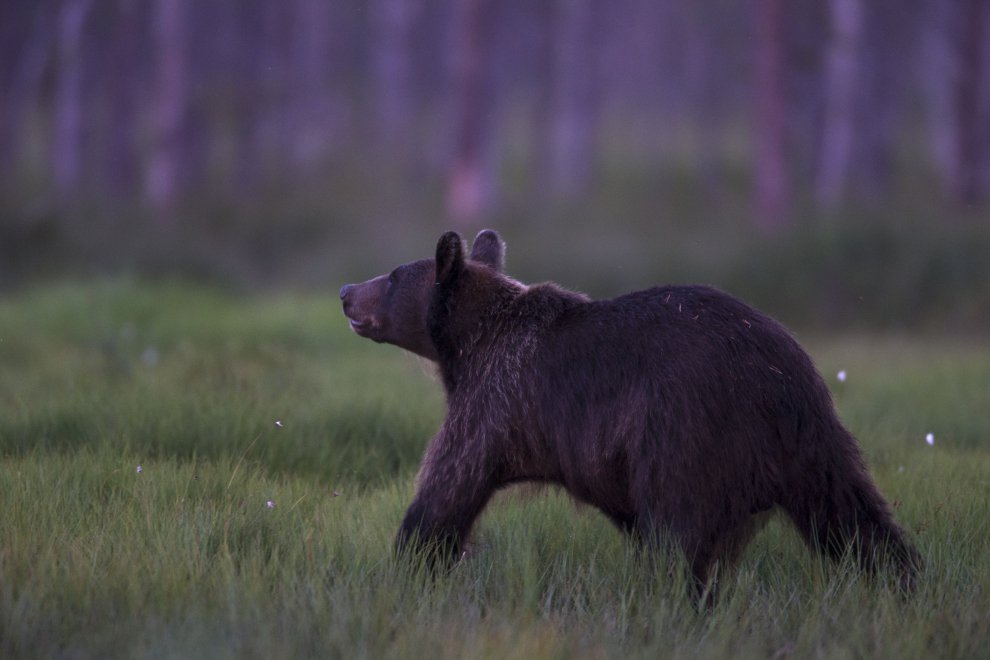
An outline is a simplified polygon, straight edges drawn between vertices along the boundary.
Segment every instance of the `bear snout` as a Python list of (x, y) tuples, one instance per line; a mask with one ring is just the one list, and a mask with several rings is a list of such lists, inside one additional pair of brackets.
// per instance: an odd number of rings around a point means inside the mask
[(343, 286), (340, 291), (343, 311), (351, 329), (360, 336), (373, 338), (372, 332), (379, 329), (380, 323), (376, 316), (367, 309), (368, 302), (355, 285), (348, 284)]
[(354, 301), (350, 295), (355, 286), (350, 284), (346, 284), (340, 288), (340, 297), (342, 301), (342, 306), (344, 314), (348, 318), (351, 329), (359, 332), (364, 327), (369, 325), (368, 320), (360, 318), (360, 314), (355, 312), (354, 307)]

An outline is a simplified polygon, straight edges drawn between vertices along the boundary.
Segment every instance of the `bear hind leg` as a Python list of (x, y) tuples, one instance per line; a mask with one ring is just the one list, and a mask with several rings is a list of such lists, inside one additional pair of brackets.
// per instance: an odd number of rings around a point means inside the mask
[[(748, 515), (731, 520), (701, 514), (691, 519), (685, 516), (672, 516), (666, 520), (653, 518), (639, 521), (638, 527), (639, 535), (644, 542), (659, 549), (678, 549), (687, 561), (689, 572), (689, 589), (698, 607), (709, 608), (714, 604), (722, 572), (734, 563), (752, 536), (757, 526), (755, 517)], [(699, 524), (699, 520), (716, 521), (705, 525)]]
[(844, 470), (828, 470), (823, 474), (808, 475), (800, 481), (803, 490), (790, 489), (792, 493), (801, 494), (780, 503), (810, 547), (834, 560), (838, 560), (852, 551), (863, 571), (871, 573), (885, 565), (891, 565), (897, 573), (901, 587), (907, 591), (913, 591), (917, 573), (923, 565), (920, 555), (894, 520), (889, 507), (864, 469), (854, 461)]

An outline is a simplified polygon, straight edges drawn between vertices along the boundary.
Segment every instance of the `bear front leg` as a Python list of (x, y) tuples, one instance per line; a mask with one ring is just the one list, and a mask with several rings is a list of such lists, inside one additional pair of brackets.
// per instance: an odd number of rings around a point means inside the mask
[(460, 455), (448, 455), (431, 447), (420, 474), (418, 491), (403, 520), (396, 537), (396, 549), (400, 555), (411, 552), (423, 555), (430, 569), (448, 568), (459, 558), (472, 525), (497, 487), (497, 481), (479, 458)]
[(396, 550), (399, 555), (411, 554), (422, 555), (430, 570), (445, 569), (451, 566), (460, 555), (464, 537), (467, 532), (451, 521), (438, 520), (429, 510), (429, 504), (417, 497), (409, 507), (400, 526), (396, 539)]

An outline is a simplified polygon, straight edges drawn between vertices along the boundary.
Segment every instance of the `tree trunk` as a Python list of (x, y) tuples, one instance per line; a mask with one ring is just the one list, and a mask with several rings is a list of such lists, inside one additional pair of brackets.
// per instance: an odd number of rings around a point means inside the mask
[(138, 60), (140, 49), (140, 34), (139, 9), (136, 0), (117, 0), (118, 11), (111, 35), (113, 42), (109, 52), (113, 61), (108, 63), (114, 72), (109, 82), (112, 101), (110, 111), (112, 119), (109, 134), (109, 143), (107, 151), (107, 177), (112, 191), (129, 199), (134, 193), (137, 180), (135, 115), (137, 111), (136, 98), (140, 80)]
[(853, 143), (848, 183), (849, 191), (875, 205), (881, 204), (889, 192), (895, 165), (895, 151), (899, 131), (908, 109), (908, 93), (917, 91), (908, 87), (918, 79), (918, 59), (922, 22), (915, 11), (901, 12), (902, 0), (871, 0), (863, 5), (863, 29), (860, 72), (858, 76), (856, 137)]
[(9, 57), (12, 65), (0, 103), (0, 173), (5, 185), (11, 183), (14, 173), (21, 166), (21, 124), (27, 108), (33, 103), (38, 103), (45, 72), (51, 59), (52, 41), (52, 12), (48, 6), (40, 4), (33, 8), (29, 31), (19, 50), (4, 51), (4, 55)]
[(923, 83), (929, 136), (934, 164), (944, 187), (947, 192), (951, 190), (957, 177), (955, 170), (959, 161), (956, 153), (958, 144), (954, 138), (955, 132), (951, 82), (955, 65), (951, 46), (953, 42), (952, 33), (953, 16), (944, 3), (936, 0), (930, 0), (927, 4), (924, 24), (922, 65), (920, 71)]
[(756, 222), (759, 229), (768, 232), (777, 231), (787, 224), (790, 204), (790, 195), (785, 153), (786, 109), (784, 77), (785, 61), (785, 14), (786, 0), (759, 0), (757, 16), (756, 71), (757, 116), (756, 127)]
[(259, 68), (254, 72), (260, 88), (259, 104), (250, 111), (250, 133), (247, 139), (252, 140), (256, 156), (260, 161), (260, 171), (263, 177), (262, 185), (283, 184), (288, 180), (288, 158), (292, 142), (293, 126), (287, 112), (290, 106), (291, 72), (289, 57), (292, 38), (290, 17), (279, 2), (242, 3), (254, 15), (260, 27), (259, 44), (242, 42), (241, 49), (256, 49)]
[[(260, 8), (257, 4), (239, 3), (222, 3), (221, 28), (219, 34), (220, 50), (226, 62), (226, 74), (239, 82), (233, 87), (230, 124), (234, 156), (232, 165), (228, 173), (228, 193), (236, 197), (245, 197), (255, 192), (261, 180), (262, 158), (259, 144), (255, 138), (255, 128), (265, 97), (257, 81), (260, 75), (262, 57), (256, 44), (262, 40)], [(241, 82), (246, 78), (256, 82), (249, 85)]]
[(183, 142), (187, 107), (186, 13), (184, 0), (156, 0), (154, 11), (154, 43), (157, 72), (155, 88), (157, 92), (153, 112), (153, 144), (145, 184), (146, 197), (158, 214), (159, 221), (167, 221), (180, 193)]
[(293, 32), (293, 64), (294, 86), (292, 97), (293, 130), (291, 156), (294, 165), (300, 169), (306, 169), (323, 159), (330, 151), (338, 120), (335, 115), (337, 111), (330, 85), (332, 27), (334, 20), (331, 3), (324, 0), (295, 0), (295, 24)]
[(546, 183), (551, 196), (560, 199), (570, 198), (587, 189), (593, 178), (596, 157), (600, 92), (599, 68), (601, 12), (599, 0), (565, 0), (554, 5), (549, 23), (551, 31), (552, 72), (550, 82), (552, 86), (551, 106), (547, 130)]
[(53, 142), (54, 182), (58, 196), (64, 199), (77, 192), (82, 168), (83, 65), (82, 47), (85, 22), (92, 5), (91, 0), (66, 0), (61, 5), (58, 13), (57, 76), (54, 103), (54, 138)]
[(957, 176), (953, 186), (953, 194), (957, 202), (964, 205), (977, 205), (983, 201), (983, 167), (985, 128), (986, 117), (981, 117), (981, 89), (983, 82), (983, 73), (987, 15), (987, 0), (962, 0), (962, 38), (960, 42), (955, 90), (955, 102), (957, 129), (956, 135), (958, 164), (955, 169)]
[(411, 53), (413, 24), (419, 8), (419, 0), (376, 0), (372, 3), (374, 26), (374, 77), (377, 124), (376, 131), (379, 143), (387, 153), (405, 153), (413, 122), (412, 58)]
[(848, 181), (856, 127), (858, 72), (862, 66), (861, 45), (864, 12), (861, 0), (829, 0), (832, 29), (826, 64), (824, 126), (814, 192), (819, 203), (827, 207), (836, 207), (843, 199)]
[(456, 30), (454, 85), (455, 120), (453, 161), (448, 173), (446, 202), (448, 218), (456, 227), (476, 227), (483, 213), (491, 206), (494, 186), (488, 158), (492, 108), (490, 66), (492, 38), (493, 0), (464, 0), (458, 7)]
[(697, 3), (685, 3), (678, 18), (681, 24), (684, 42), (683, 50), (686, 99), (686, 114), (697, 152), (697, 169), (702, 185), (704, 194), (710, 203), (717, 203), (722, 192), (723, 178), (719, 160), (725, 145), (725, 139), (719, 130), (726, 124), (719, 92), (724, 83), (718, 77), (726, 63), (720, 61), (719, 46), (723, 32), (720, 28), (726, 19), (719, 15), (725, 8)]

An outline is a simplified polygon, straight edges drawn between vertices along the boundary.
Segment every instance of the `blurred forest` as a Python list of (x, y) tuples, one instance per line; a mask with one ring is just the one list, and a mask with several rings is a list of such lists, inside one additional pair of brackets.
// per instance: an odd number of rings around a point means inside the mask
[[(803, 267), (834, 226), (852, 227), (851, 249), (866, 240), (866, 261), (884, 259), (870, 250), (915, 233), (920, 251), (950, 234), (950, 249), (963, 248), (961, 271), (934, 275), (940, 287), (990, 287), (986, 258), (990, 169), (990, 0), (257, 0), (5, 0), (0, 6), (0, 273), (5, 285), (41, 275), (86, 272), (180, 273), (238, 283), (315, 282), (359, 271), (373, 249), (384, 264), (427, 254), (441, 229), (497, 226), (519, 243), (562, 248), (573, 262), (592, 254), (628, 260), (636, 276), (612, 272), (616, 285), (649, 277), (730, 276), (704, 264), (725, 263), (724, 241), (791, 251), (776, 273)], [(654, 254), (666, 254), (668, 268), (647, 264)]]

